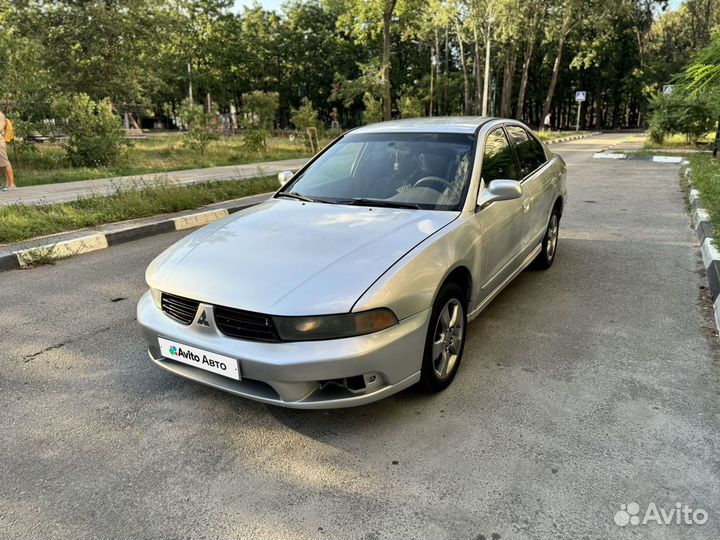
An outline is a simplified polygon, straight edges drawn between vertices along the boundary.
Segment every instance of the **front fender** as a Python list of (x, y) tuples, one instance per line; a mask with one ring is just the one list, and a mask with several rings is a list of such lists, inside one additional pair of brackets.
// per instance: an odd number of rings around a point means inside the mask
[(478, 268), (481, 238), (480, 231), (472, 227), (478, 223), (473, 218), (474, 214), (464, 214), (437, 234), (431, 236), (401, 258), (368, 288), (354, 305), (352, 311), (361, 311), (381, 307), (386, 307), (392, 310), (401, 320), (432, 307), (436, 294), (444, 280), (456, 267), (466, 266), (473, 275), (473, 268)]

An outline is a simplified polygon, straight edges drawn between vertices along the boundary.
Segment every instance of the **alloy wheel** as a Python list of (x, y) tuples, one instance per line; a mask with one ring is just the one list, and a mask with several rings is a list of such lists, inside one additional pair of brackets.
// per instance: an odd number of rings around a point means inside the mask
[(451, 298), (440, 312), (436, 325), (432, 348), (432, 360), (433, 368), (438, 379), (443, 380), (452, 374), (459, 357), (464, 337), (464, 317), (462, 304), (455, 298)]

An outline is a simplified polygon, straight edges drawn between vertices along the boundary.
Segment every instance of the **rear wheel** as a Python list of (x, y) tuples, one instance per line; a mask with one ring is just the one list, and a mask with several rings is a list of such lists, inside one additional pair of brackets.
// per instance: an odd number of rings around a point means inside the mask
[(421, 374), (421, 382), (424, 388), (431, 392), (438, 392), (446, 388), (453, 380), (459, 367), (464, 348), (467, 322), (464, 297), (462, 290), (455, 283), (448, 283), (442, 287), (432, 310), (426, 342)]
[(533, 267), (537, 269), (544, 270), (551, 267), (554, 261), (557, 249), (559, 234), (559, 213), (556, 207), (550, 218), (546, 232), (541, 245), (541, 251), (533, 262)]

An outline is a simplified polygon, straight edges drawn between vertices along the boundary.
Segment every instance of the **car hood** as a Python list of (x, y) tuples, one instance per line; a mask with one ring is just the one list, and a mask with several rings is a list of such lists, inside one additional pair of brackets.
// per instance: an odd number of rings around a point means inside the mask
[(209, 303), (275, 315), (310, 315), (349, 312), (356, 301), (373, 282), (408, 251), (457, 217), (457, 212), (416, 210), (309, 203), (284, 199), (270, 199), (264, 202), (196, 231), (171, 247), (152, 262), (146, 273), (148, 285), (159, 290)]

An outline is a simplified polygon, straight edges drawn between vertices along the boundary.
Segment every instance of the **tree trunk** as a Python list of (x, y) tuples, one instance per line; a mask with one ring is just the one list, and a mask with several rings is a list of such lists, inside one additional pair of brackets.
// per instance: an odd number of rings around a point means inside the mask
[(476, 86), (476, 114), (480, 114), (482, 103), (482, 89), (480, 69), (479, 43), (477, 33), (477, 29), (474, 29), (474, 59)]
[(511, 115), (511, 110), (512, 94), (514, 79), (517, 56), (517, 51), (513, 49), (506, 61), (505, 65), (501, 98), (500, 116), (508, 119)]
[(131, 125), (133, 129), (141, 130), (140, 126), (133, 113), (132, 112), (127, 114)]
[(488, 112), (488, 105), (490, 77), (490, 66), (491, 44), (491, 36), (490, 32), (491, 28), (490, 18), (488, 18), (485, 36), (485, 65), (484, 76), (483, 93), (482, 116), (487, 116)]
[(540, 9), (536, 7), (533, 18), (531, 29), (526, 43), (525, 54), (523, 65), (516, 111), (516, 119), (522, 120), (524, 111), (527, 85), (529, 77), (529, 70), (534, 50), (539, 25), (544, 15), (546, 8)]
[(397, 0), (387, 0), (386, 7), (383, 17), (383, 65), (382, 69), (384, 117), (386, 121), (391, 120), (392, 116), (391, 91), (391, 83), (390, 79), (391, 65), (391, 22), (392, 16)]
[(442, 114), (441, 108), (442, 102), (441, 103), (440, 81), (439, 76), (441, 71), (440, 68), (440, 46), (437, 28), (434, 31), (435, 55), (435, 75), (436, 95), (437, 93), (436, 101), (437, 105), (436, 109), (439, 116)]
[(444, 52), (444, 63), (443, 72), (444, 76), (443, 81), (443, 89), (442, 110), (443, 114), (448, 115), (448, 106), (447, 93), (449, 80), (448, 76), (450, 67), (449, 58), (450, 49), (449, 46), (449, 23), (445, 28), (445, 33), (444, 40), (445, 38)]
[(461, 34), (459, 22), (456, 22), (456, 32), (458, 40), (460, 56), (461, 67), (463, 75), (463, 115), (470, 115), (470, 92), (466, 58), (465, 57), (463, 40)]
[(529, 75), (529, 69), (532, 58), (532, 55), (534, 51), (535, 38), (534, 31), (527, 41), (519, 89), (516, 112), (516, 119), (521, 120), (523, 119), (526, 92)]
[(434, 45), (430, 45), (430, 78), (429, 101), (429, 111), (428, 116), (433, 117), (433, 108), (434, 86), (435, 62), (435, 52)]
[(713, 150), (713, 158), (717, 158), (718, 153), (720, 150), (720, 118), (719, 116), (715, 135), (715, 138)]
[(543, 111), (540, 120), (542, 124), (545, 118), (550, 111), (560, 68), (564, 44), (569, 26), (569, 18), (566, 18), (561, 32), (556, 56), (553, 68), (550, 84), (543, 108)]

